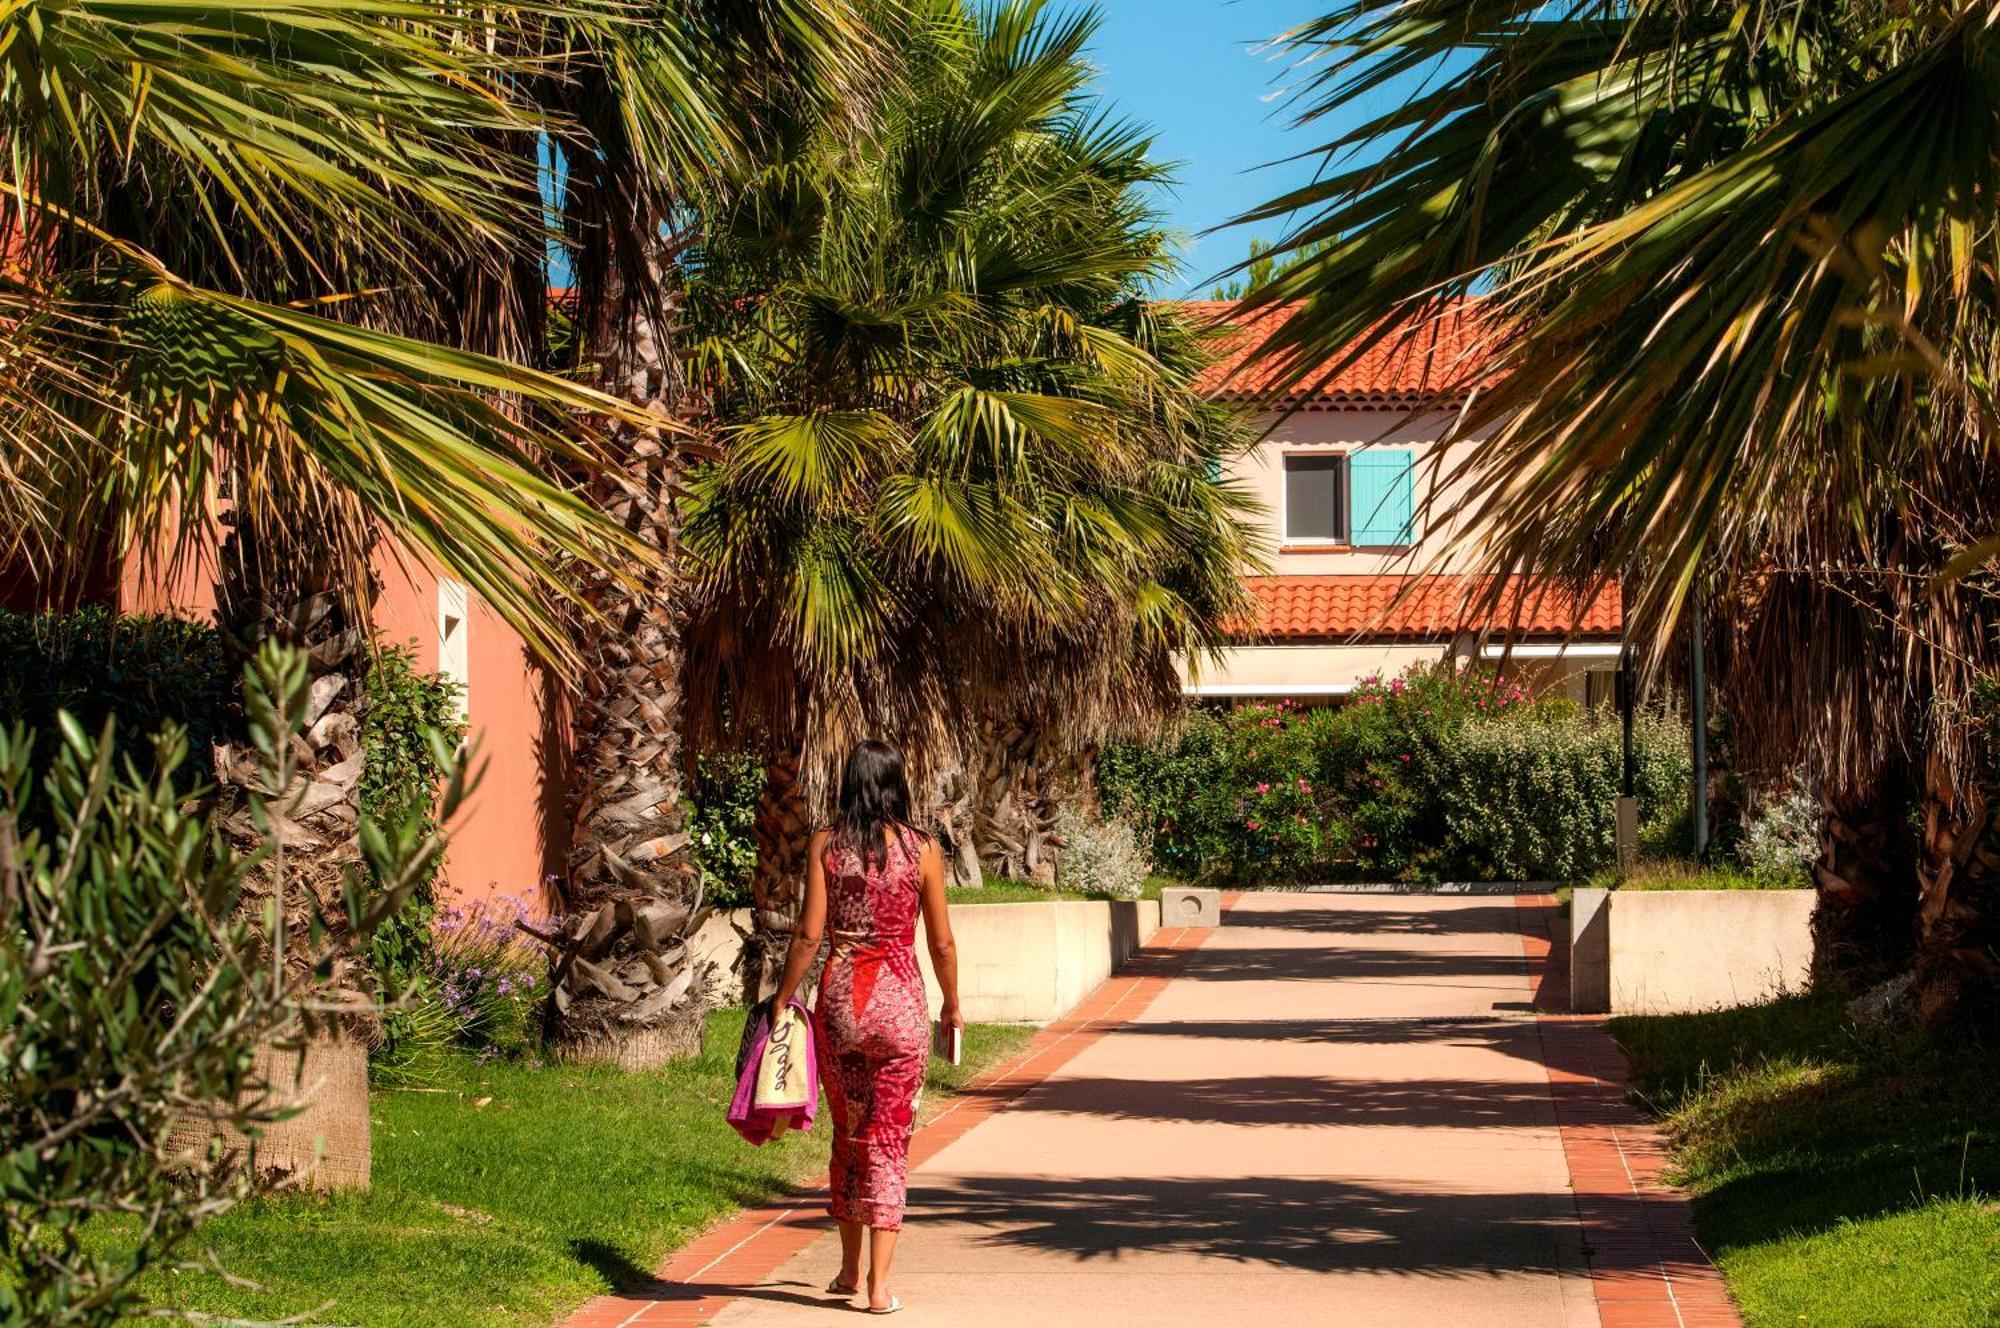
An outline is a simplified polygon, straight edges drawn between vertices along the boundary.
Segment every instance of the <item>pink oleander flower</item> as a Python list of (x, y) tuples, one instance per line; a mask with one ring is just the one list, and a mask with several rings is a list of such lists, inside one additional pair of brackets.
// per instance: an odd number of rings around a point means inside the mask
[(1254, 832), (1261, 828), (1259, 821), (1252, 819), (1245, 822), (1246, 828)]
[(1313, 790), (1307, 780), (1302, 777), (1297, 780), (1297, 786), (1300, 792), (1309, 793)]
[(1261, 782), (1256, 785), (1255, 792), (1260, 795), (1268, 794), (1270, 790), (1270, 785), (1266, 782)]

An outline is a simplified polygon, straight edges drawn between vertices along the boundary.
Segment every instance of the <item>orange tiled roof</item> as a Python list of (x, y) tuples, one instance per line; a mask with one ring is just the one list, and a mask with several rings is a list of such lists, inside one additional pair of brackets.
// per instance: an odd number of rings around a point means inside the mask
[(1247, 579), (1258, 602), (1255, 626), (1246, 635), (1277, 639), (1429, 641), (1446, 639), (1461, 631), (1486, 631), (1506, 635), (1608, 635), (1620, 631), (1621, 603), (1617, 587), (1609, 587), (1578, 614), (1573, 596), (1551, 589), (1522, 594), (1518, 583), (1504, 596), (1497, 612), (1468, 622), (1464, 609), (1466, 596), (1480, 588), (1480, 583), (1450, 574), (1415, 577), (1418, 586), (1405, 600), (1395, 602), (1411, 578), (1394, 575), (1285, 575)]
[[(1281, 399), (1294, 405), (1409, 405), (1465, 393), (1477, 376), (1482, 339), (1492, 326), (1470, 301), (1403, 334), (1386, 336), (1334, 375), (1314, 374)], [(1248, 322), (1229, 324), (1216, 343), (1220, 358), (1202, 374), (1197, 384), (1210, 395), (1254, 399), (1270, 397), (1280, 378), (1276, 363), (1249, 363), (1253, 350), (1264, 340), (1272, 323), (1288, 314), (1291, 305), (1278, 305), (1261, 312)], [(1235, 306), (1227, 301), (1195, 300), (1181, 306), (1198, 318), (1223, 325)]]

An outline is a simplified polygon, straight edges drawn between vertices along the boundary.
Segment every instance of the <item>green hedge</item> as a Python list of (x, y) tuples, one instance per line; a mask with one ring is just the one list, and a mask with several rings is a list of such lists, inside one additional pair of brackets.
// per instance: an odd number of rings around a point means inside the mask
[(27, 614), (0, 611), (0, 722), (24, 724), (34, 739), (33, 758), (38, 768), (59, 750), (55, 719), (58, 710), (68, 710), (94, 738), (110, 714), (118, 716), (118, 742), (128, 754), (150, 760), (151, 736), (169, 721), (187, 729), (190, 758), (177, 776), (187, 787), (207, 777), (210, 744), (236, 731), (239, 724), (240, 683), (226, 662), (221, 634), (211, 626), (168, 616), (120, 616), (99, 607), (72, 612)]
[[(1106, 808), (1139, 826), (1160, 869), (1187, 878), (1249, 882), (1356, 879), (1579, 880), (1612, 861), (1621, 764), (1619, 727), (1608, 717), (1590, 716), (1564, 698), (1535, 699), (1481, 675), (1439, 667), (1415, 669), (1392, 681), (1368, 681), (1340, 708), (1301, 710), (1286, 704), (1192, 714), (1170, 739), (1150, 745), (1113, 744), (1100, 757), (1100, 779)], [(1635, 728), (1636, 782), (1642, 824), (1655, 838), (1685, 816), (1688, 769), (1685, 736), (1671, 721), (1642, 715)]]
[[(1582, 880), (1616, 858), (1614, 806), (1620, 791), (1622, 763), (1618, 727), (1576, 714), (1528, 714), (1518, 719), (1470, 723), (1445, 739), (1429, 780), (1444, 830), (1442, 861), (1455, 877), (1483, 880)], [(1642, 820), (1652, 825), (1675, 815), (1686, 794), (1689, 770), (1681, 731), (1652, 719), (1635, 730), (1635, 784)]]

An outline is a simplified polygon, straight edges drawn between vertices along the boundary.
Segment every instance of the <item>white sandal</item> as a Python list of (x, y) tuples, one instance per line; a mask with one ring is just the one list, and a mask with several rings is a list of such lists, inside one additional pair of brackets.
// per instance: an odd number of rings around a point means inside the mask
[(898, 1296), (892, 1295), (890, 1304), (878, 1308), (871, 1305), (868, 1309), (868, 1313), (876, 1315), (886, 1315), (898, 1312), (904, 1307)]
[(861, 1287), (858, 1282), (852, 1285), (843, 1285), (837, 1275), (826, 1287), (825, 1294), (850, 1299), (860, 1293)]

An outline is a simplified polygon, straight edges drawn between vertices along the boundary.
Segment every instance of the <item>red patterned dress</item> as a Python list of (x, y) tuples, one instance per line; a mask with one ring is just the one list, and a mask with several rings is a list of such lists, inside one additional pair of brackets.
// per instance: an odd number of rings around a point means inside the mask
[(836, 1219), (892, 1230), (901, 1228), (907, 1185), (907, 1158), (915, 1102), (927, 1063), (930, 1030), (925, 991), (913, 943), (920, 901), (922, 836), (900, 829), (881, 863), (868, 867), (852, 844), (829, 838), (824, 863), (831, 949), (815, 1006), (817, 1057), (833, 1126), (830, 1211)]

